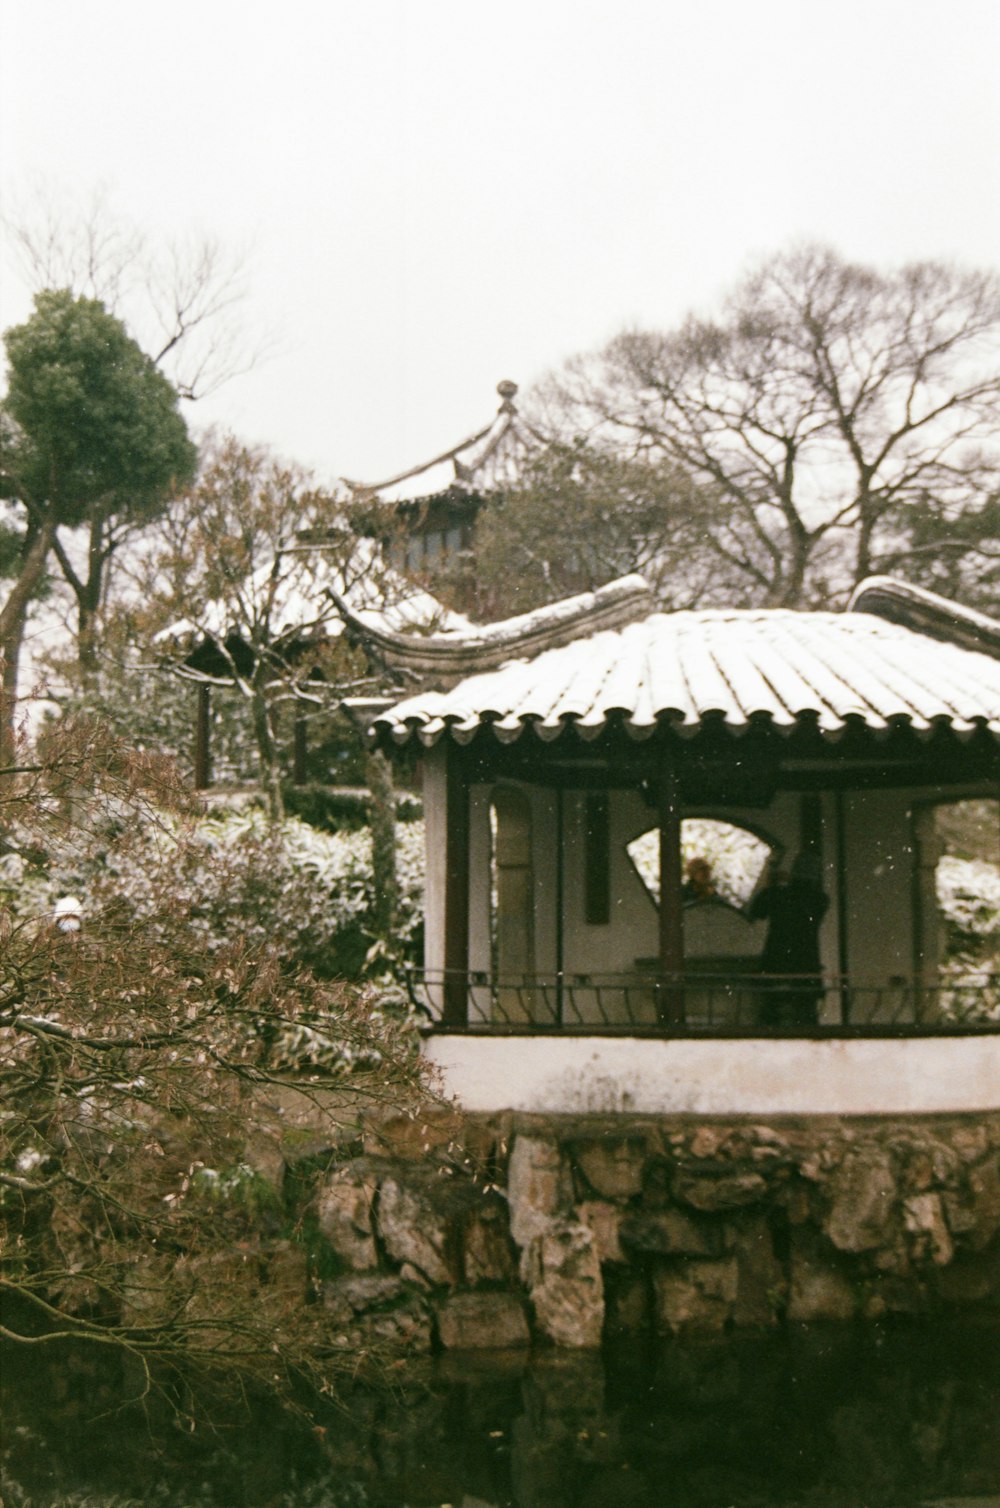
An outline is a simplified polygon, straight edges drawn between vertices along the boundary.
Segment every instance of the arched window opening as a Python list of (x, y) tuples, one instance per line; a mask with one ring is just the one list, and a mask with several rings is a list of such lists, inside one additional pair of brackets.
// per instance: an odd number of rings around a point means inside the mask
[(926, 1004), (955, 1020), (982, 1019), (1000, 1011), (1000, 800), (982, 799), (920, 804), (914, 811), (915, 881), (915, 974), (922, 985), (935, 988), (938, 998)]
[[(777, 846), (755, 831), (720, 819), (703, 817), (684, 818), (681, 825), (681, 856), (685, 878), (685, 903), (710, 901), (741, 909), (747, 904), (761, 877), (765, 864), (772, 853), (778, 854)], [(627, 852), (654, 903), (660, 904), (659, 831), (653, 827), (627, 844)]]

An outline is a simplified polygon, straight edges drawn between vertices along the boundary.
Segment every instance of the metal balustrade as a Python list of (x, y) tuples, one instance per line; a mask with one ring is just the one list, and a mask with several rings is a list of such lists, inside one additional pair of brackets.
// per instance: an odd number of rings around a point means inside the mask
[[(565, 973), (495, 976), (482, 972), (409, 969), (406, 982), (412, 1004), (428, 1018), (428, 1029), (486, 1034), (553, 1033), (642, 1035), (795, 1036), (881, 1035), (890, 1036), (1000, 1032), (1000, 973), (972, 972), (930, 983), (897, 977), (869, 983), (849, 977), (690, 972), (674, 975), (635, 973)], [(454, 1000), (466, 1000), (465, 1018), (455, 1020)]]

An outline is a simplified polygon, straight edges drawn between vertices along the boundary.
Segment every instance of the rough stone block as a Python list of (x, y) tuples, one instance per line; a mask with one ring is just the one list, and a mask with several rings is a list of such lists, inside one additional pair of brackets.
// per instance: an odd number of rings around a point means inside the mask
[(333, 1340), (337, 1344), (360, 1347), (383, 1344), (393, 1348), (404, 1348), (409, 1354), (430, 1352), (432, 1342), (432, 1323), (426, 1300), (401, 1279), (393, 1276), (366, 1275), (336, 1280), (323, 1284), (322, 1300)]
[(562, 1206), (564, 1197), (564, 1177), (559, 1147), (554, 1139), (518, 1135), (514, 1142), (509, 1162), (507, 1187), (510, 1211), (510, 1232), (516, 1244), (523, 1248), (544, 1230)]
[(825, 1232), (838, 1250), (860, 1252), (890, 1244), (895, 1230), (898, 1192), (890, 1158), (884, 1148), (862, 1145), (850, 1150), (829, 1183), (830, 1209), (824, 1225)]
[(620, 1228), (623, 1216), (620, 1208), (605, 1200), (590, 1200), (582, 1203), (576, 1207), (575, 1214), (577, 1219), (592, 1231), (600, 1263), (610, 1262), (622, 1263), (627, 1260), (620, 1241)]
[(433, 1284), (456, 1284), (461, 1280), (460, 1229), (456, 1227), (453, 1211), (440, 1208), (428, 1179), (413, 1184), (388, 1177), (381, 1186), (377, 1214), (379, 1231), (388, 1254), (400, 1264), (411, 1263)]
[(316, 1204), (317, 1221), (321, 1234), (344, 1263), (355, 1271), (369, 1270), (377, 1266), (377, 1254), (373, 1230), (372, 1213), (377, 1187), (375, 1177), (360, 1163), (352, 1163), (336, 1169), (328, 1178), (318, 1194)]
[(735, 1247), (737, 1270), (737, 1290), (733, 1318), (737, 1326), (758, 1327), (775, 1323), (778, 1309), (785, 1296), (786, 1285), (783, 1267), (775, 1255), (771, 1230), (765, 1217), (753, 1217), (737, 1233)]
[(622, 1247), (633, 1254), (682, 1255), (701, 1257), (719, 1257), (731, 1242), (731, 1234), (723, 1223), (695, 1215), (676, 1207), (651, 1212), (639, 1211), (627, 1213), (622, 1219), (619, 1234)]
[(500, 1196), (483, 1194), (481, 1206), (471, 1209), (465, 1225), (463, 1239), (463, 1265), (465, 1282), (473, 1286), (482, 1283), (502, 1283), (511, 1281), (517, 1273), (517, 1263), (510, 1236), (508, 1207)]
[(631, 1138), (602, 1138), (591, 1141), (577, 1142), (572, 1149), (575, 1161), (592, 1189), (598, 1194), (608, 1198), (628, 1199), (642, 1192), (646, 1147), (643, 1141)]
[(584, 1225), (566, 1220), (553, 1220), (543, 1232), (534, 1237), (525, 1255), (524, 1266), (537, 1326), (541, 1332), (557, 1345), (578, 1348), (596, 1347), (600, 1344), (605, 1313), (600, 1263), (593, 1233)]
[(948, 1265), (954, 1254), (954, 1247), (946, 1221), (940, 1196), (932, 1191), (913, 1195), (904, 1201), (903, 1210), (904, 1226), (910, 1237), (910, 1253), (917, 1262), (929, 1260), (937, 1266)]
[(705, 1212), (715, 1212), (742, 1208), (761, 1202), (768, 1193), (768, 1181), (759, 1171), (734, 1168), (732, 1164), (723, 1163), (696, 1167), (678, 1168), (673, 1180), (673, 1193), (677, 1200)]
[(523, 1304), (514, 1294), (501, 1292), (474, 1292), (449, 1294), (437, 1307), (438, 1334), (442, 1347), (452, 1350), (506, 1349), (527, 1346), (530, 1342), (530, 1331)]
[(969, 1245), (976, 1251), (984, 1250), (993, 1240), (1000, 1228), (1000, 1156), (994, 1154), (986, 1160), (970, 1168), (968, 1172), (968, 1184), (975, 1213), (975, 1220), (970, 1232)]
[(658, 1328), (670, 1332), (716, 1332), (721, 1330), (732, 1316), (738, 1289), (737, 1265), (734, 1256), (721, 1260), (695, 1260), (659, 1265), (654, 1274), (654, 1295)]
[(790, 1266), (790, 1280), (787, 1315), (792, 1322), (841, 1321), (853, 1319), (858, 1303), (858, 1296), (850, 1277), (823, 1254), (811, 1231), (793, 1232)]
[(605, 1277), (606, 1332), (613, 1336), (647, 1334), (651, 1327), (651, 1287), (646, 1275), (629, 1269), (620, 1269)]

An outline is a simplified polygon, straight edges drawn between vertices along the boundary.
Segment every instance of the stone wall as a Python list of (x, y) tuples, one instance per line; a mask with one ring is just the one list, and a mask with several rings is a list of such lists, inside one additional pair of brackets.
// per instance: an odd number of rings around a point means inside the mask
[(386, 1121), (362, 1141), (309, 1151), (308, 1162), (289, 1160), (285, 1172), (307, 1203), (313, 1293), (329, 1311), (332, 1335), (352, 1343), (371, 1333), (401, 1341), (409, 1350), (510, 1348), (538, 1342), (585, 1349), (615, 1335), (700, 1333), (961, 1308), (1000, 1313), (1000, 1114), (900, 1119), (776, 1119), (763, 1123), (734, 1119), (504, 1115)]

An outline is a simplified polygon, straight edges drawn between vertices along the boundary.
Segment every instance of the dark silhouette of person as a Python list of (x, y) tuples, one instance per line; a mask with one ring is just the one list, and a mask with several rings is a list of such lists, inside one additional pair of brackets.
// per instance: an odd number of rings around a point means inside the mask
[(762, 1025), (803, 1026), (816, 1025), (819, 1001), (823, 992), (819, 946), (819, 929), (830, 902), (821, 885), (821, 866), (819, 856), (808, 851), (798, 855), (789, 874), (778, 871), (768, 874), (764, 886), (751, 898), (746, 913), (751, 921), (767, 919), (768, 929), (760, 960), (762, 973), (773, 978), (764, 986), (761, 1010)]
[(686, 879), (681, 889), (682, 902), (686, 904), (692, 902), (718, 899), (710, 863), (704, 857), (692, 857), (686, 867)]

